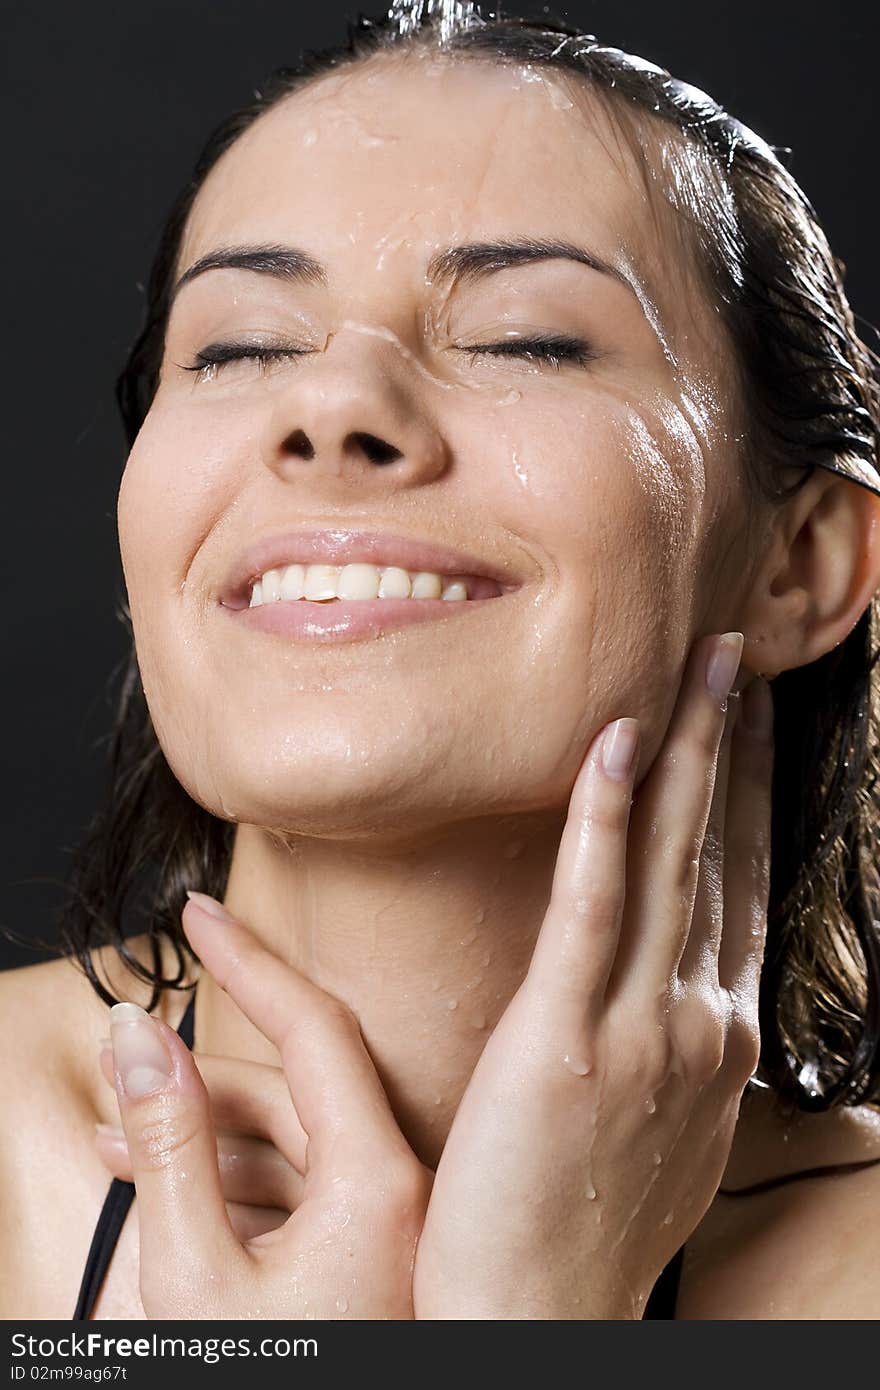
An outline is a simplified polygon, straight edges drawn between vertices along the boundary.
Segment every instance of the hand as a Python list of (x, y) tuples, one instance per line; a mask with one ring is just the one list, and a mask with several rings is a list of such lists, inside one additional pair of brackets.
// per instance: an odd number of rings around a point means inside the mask
[[(209, 1093), (212, 1120), (216, 1135), (221, 1185), (231, 1225), (241, 1240), (281, 1227), (302, 1200), (307, 1138), (292, 1104), (284, 1072), (280, 1067), (198, 1052), (191, 1054)], [(124, 1132), (120, 1127), (103, 1125), (96, 1128), (95, 1144), (99, 1157), (112, 1176), (130, 1183), (134, 1177)], [(99, 1057), (104, 1078), (116, 1093), (112, 1051), (109, 1038)]]
[[(724, 738), (724, 703), (707, 689), (704, 672), (717, 637), (695, 644), (662, 749), (633, 800), (634, 773), (616, 782), (601, 769), (602, 732), (592, 743), (575, 782), (546, 912), (526, 978), (490, 1036), (461, 1100), (440, 1160), (416, 1256), (413, 1289), (416, 1318), (547, 1319), (642, 1318), (647, 1297), (663, 1266), (698, 1224), (717, 1190), (728, 1157), (741, 1097), (759, 1054), (758, 991), (768, 900), (772, 743), (737, 724), (731, 751), (732, 708)], [(742, 636), (726, 640), (739, 660)], [(766, 686), (743, 697), (770, 697)]]
[(116, 1090), (138, 1200), (141, 1300), (149, 1319), (317, 1318), (410, 1319), (412, 1261), (432, 1176), (417, 1160), (399, 1129), (351, 1010), (264, 949), (240, 924), (208, 915), (192, 900), (182, 914), (185, 933), (205, 968), (279, 1051), (292, 1102), (308, 1140), (304, 1152), (281, 1124), (275, 1133), (291, 1168), (303, 1167), (301, 1200), (285, 1225), (242, 1242), (226, 1211), (207, 1090), (190, 1052), (174, 1030), (132, 1005), (119, 1006), (110, 1014)]

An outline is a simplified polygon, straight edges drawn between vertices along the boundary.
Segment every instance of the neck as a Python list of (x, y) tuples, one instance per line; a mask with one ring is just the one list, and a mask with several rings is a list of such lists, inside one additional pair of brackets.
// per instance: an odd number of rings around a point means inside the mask
[[(549, 896), (563, 822), (558, 815), (533, 815), (464, 822), (429, 839), (382, 845), (297, 837), (283, 841), (252, 826), (238, 826), (224, 905), (273, 952), (353, 1009), (402, 1131), (421, 1161), (436, 1166), (460, 1098), (489, 1035), (525, 975)], [(279, 1065), (278, 1052), (204, 971), (198, 989), (196, 1049)]]

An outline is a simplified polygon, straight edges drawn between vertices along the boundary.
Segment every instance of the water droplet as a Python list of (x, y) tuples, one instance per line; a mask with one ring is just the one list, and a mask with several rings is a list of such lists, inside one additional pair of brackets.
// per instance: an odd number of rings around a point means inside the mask
[(439, 978), (434, 978), (431, 983), (431, 987), (433, 991), (438, 991), (441, 986), (441, 982)]
[(671, 1225), (673, 1218), (673, 1212), (669, 1211), (663, 1219), (662, 1225)]
[(447, 1007), (450, 1011), (454, 1010), (458, 1008), (458, 999), (452, 998), (447, 1001)]
[(477, 934), (476, 930), (473, 930), (464, 937), (460, 939), (460, 945), (467, 946), (473, 944), (477, 938)]
[(512, 460), (515, 474), (518, 480), (524, 487), (528, 487), (529, 480), (527, 472), (521, 467), (518, 460), (516, 450), (512, 451)]
[(661, 1153), (655, 1151), (652, 1156), (653, 1163), (658, 1166), (662, 1164), (663, 1160)]
[(482, 959), (482, 963), (484, 967), (488, 966), (490, 964), (492, 957), (492, 952), (487, 952)]
[(483, 1030), (486, 1026), (486, 1017), (483, 1013), (478, 1013), (473, 1015), (470, 1021), (473, 1027), (478, 1030)]
[(576, 1074), (581, 1076), (589, 1074), (592, 1068), (590, 1063), (584, 1058), (580, 1056), (576, 1056), (566, 1053), (563, 1059), (564, 1065), (571, 1071)]
[(506, 406), (518, 402), (522, 397), (522, 393), (516, 389), (512, 389), (497, 399), (496, 403), (500, 406)]
[(503, 848), (504, 857), (511, 860), (521, 856), (525, 848), (525, 843), (522, 841), (513, 841)]
[(595, 1188), (590, 1182), (585, 1189), (585, 1195), (588, 1200), (593, 1200), (598, 1196)]
[(476, 924), (481, 924), (485, 919), (486, 914), (484, 909), (482, 908), (477, 911), (474, 920)]
[(341, 1312), (347, 1312), (349, 1308), (349, 1303), (348, 1299), (344, 1297), (340, 1297), (336, 1302), (336, 1308)]
[(656, 1102), (654, 1096), (649, 1096), (645, 1102), (645, 1108), (649, 1114), (654, 1114), (656, 1111)]

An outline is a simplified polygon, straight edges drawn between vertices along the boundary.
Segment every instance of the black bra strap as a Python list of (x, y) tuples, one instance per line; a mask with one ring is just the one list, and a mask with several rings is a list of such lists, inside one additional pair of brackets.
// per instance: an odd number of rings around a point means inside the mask
[[(88, 1320), (90, 1316), (108, 1268), (123, 1225), (135, 1196), (135, 1184), (114, 1178), (100, 1213), (89, 1251), (73, 1318), (74, 1322)], [(191, 1050), (193, 1043), (195, 996), (193, 992), (177, 1031), (179, 1035)]]

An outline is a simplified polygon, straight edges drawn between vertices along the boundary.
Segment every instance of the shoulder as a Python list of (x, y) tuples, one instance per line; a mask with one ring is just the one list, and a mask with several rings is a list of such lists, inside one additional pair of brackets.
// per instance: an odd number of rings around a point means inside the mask
[(880, 1160), (880, 1112), (866, 1105), (820, 1114), (785, 1111), (771, 1092), (759, 1091), (745, 1097), (727, 1169), (711, 1208), (686, 1244), (677, 1319), (874, 1319), (880, 1316), (880, 1271), (876, 1254), (880, 1237), (880, 1162), (764, 1187), (769, 1181), (801, 1172)]
[[(32, 965), (0, 971), (0, 1041), (12, 1065), (0, 1070), (0, 1096), (6, 1105), (31, 1104), (36, 1090), (62, 1092), (67, 1099), (94, 1097), (97, 1059), (101, 1040), (109, 1033), (109, 1006), (104, 1002), (77, 960), (67, 956)], [(112, 996), (147, 1006), (151, 989), (128, 968), (112, 946), (96, 949), (91, 960), (97, 977)], [(175, 1025), (184, 1006), (177, 992), (166, 991), (154, 1013)], [(126, 945), (143, 966), (153, 963), (148, 936), (131, 937)], [(163, 954), (163, 966), (167, 970), (172, 962)]]
[[(15, 1259), (0, 1258), (0, 1316), (69, 1317), (71, 1301), (109, 1178), (94, 1149), (94, 1123), (119, 1123), (114, 1093), (101, 1074), (98, 1059), (101, 1039), (109, 1033), (109, 1009), (76, 961), (68, 957), (0, 972), (0, 1046), (6, 1064), (0, 1070), (0, 1102), (4, 1119), (0, 1140), (0, 1227), (6, 1252), (15, 1251)], [(149, 1003), (149, 987), (128, 971), (112, 947), (95, 951), (93, 961), (99, 978), (115, 997), (143, 1004)], [(155, 1012), (175, 1026), (185, 1006), (181, 996), (169, 990)], [(142, 936), (127, 943), (145, 964), (150, 960), (148, 939)]]

